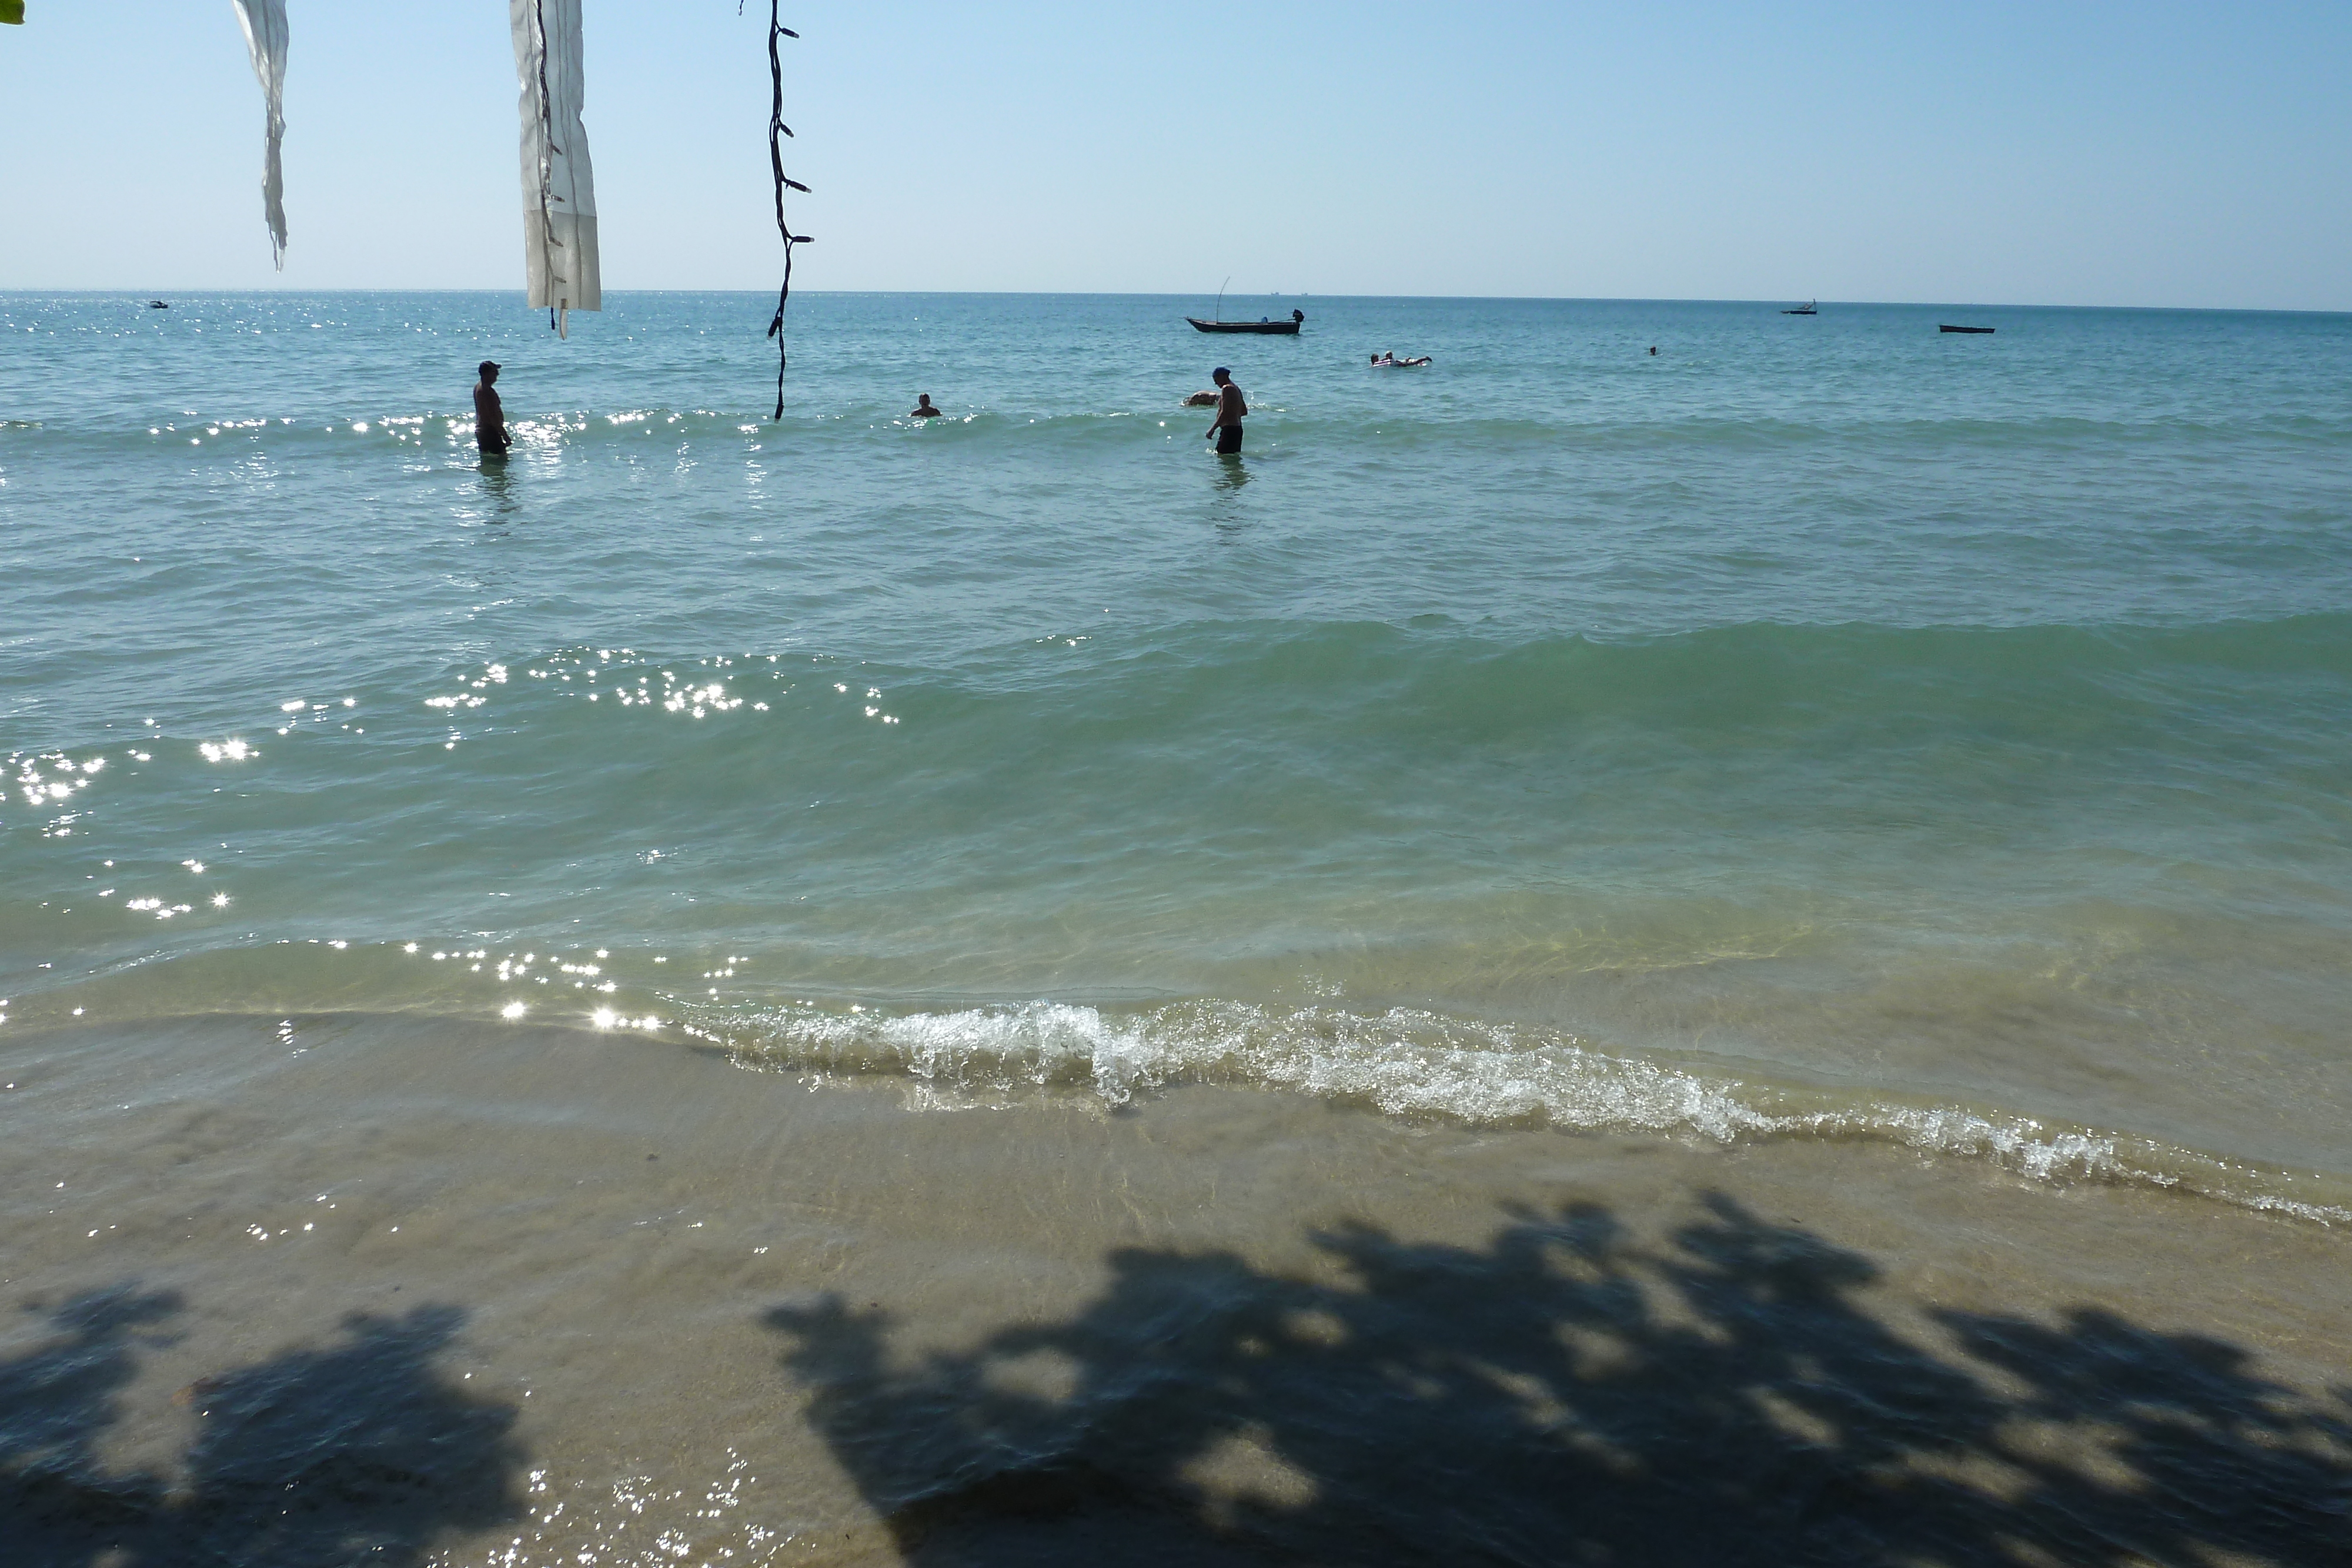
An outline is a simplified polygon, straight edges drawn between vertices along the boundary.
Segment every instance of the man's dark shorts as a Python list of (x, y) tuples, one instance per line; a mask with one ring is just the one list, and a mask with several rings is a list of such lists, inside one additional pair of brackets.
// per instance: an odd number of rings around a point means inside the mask
[(1219, 428), (1216, 452), (1220, 455), (1237, 455), (1242, 451), (1243, 438), (1243, 428), (1239, 425), (1223, 425)]

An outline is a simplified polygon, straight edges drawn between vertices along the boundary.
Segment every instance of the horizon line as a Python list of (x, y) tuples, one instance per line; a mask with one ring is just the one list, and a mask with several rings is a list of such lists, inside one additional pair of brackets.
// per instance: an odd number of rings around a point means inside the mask
[[(1567, 304), (1772, 306), (1783, 297), (1637, 297), (1479, 294), (1324, 294), (1270, 292), (1226, 295), (1235, 298), (1280, 298), (1357, 301), (1423, 300), (1434, 302), (1556, 303)], [(2352, 308), (2096, 304), (1973, 300), (1833, 299), (1821, 302), (1837, 308), (2136, 311), (2210, 314), (2352, 315)], [(803, 295), (834, 297), (1001, 298), (1187, 300), (1196, 298), (1192, 293), (1086, 289), (978, 289), (806, 288)], [(184, 287), (176, 291), (184, 297), (207, 296), (442, 295), (520, 296), (527, 291), (517, 287), (344, 287), (305, 288), (263, 286)], [(93, 296), (156, 297), (155, 288), (0, 286), (0, 299), (18, 296)], [(607, 296), (723, 295), (766, 296), (767, 287), (639, 287), (605, 289)]]

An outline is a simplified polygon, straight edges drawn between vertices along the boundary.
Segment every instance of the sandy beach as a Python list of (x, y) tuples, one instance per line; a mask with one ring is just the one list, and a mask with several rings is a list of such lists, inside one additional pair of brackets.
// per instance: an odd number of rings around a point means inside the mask
[(2330, 1229), (2147, 1190), (2084, 1184), (2061, 1194), (1979, 1166), (1890, 1149), (1420, 1128), (1294, 1096), (1195, 1088), (1111, 1111), (1088, 1095), (956, 1110), (908, 1103), (906, 1084), (751, 1071), (712, 1050), (564, 1030), (327, 1015), (18, 1037), (7, 1050), (6, 1189), (50, 1196), (7, 1250), (5, 1531), (38, 1561), (538, 1563), (2184, 1561), (2317, 1563), (2339, 1542), (2352, 1472), (2341, 1369), (2352, 1360), (2352, 1247)]

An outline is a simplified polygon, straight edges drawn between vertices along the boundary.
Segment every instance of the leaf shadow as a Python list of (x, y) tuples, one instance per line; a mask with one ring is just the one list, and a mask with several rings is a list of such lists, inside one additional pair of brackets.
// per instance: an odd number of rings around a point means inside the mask
[(47, 1338), (0, 1364), (0, 1536), (10, 1568), (163, 1568), (210, 1563), (273, 1568), (358, 1561), (394, 1565), (420, 1563), (446, 1531), (488, 1527), (520, 1516), (520, 1452), (509, 1434), (517, 1416), (512, 1406), (460, 1391), (436, 1365), (466, 1322), (460, 1308), (425, 1304), (401, 1315), (352, 1313), (333, 1341), (197, 1379), (173, 1397), (194, 1413), (198, 1431), (172, 1474), (110, 1469), (100, 1450), (104, 1436), (131, 1414), (123, 1404), (144, 1349), (171, 1342), (168, 1325), (185, 1310), (179, 1296), (124, 1284), (84, 1294), (47, 1312)]
[(817, 1428), (912, 1564), (1103, 1562), (1573, 1564), (2340, 1564), (2352, 1560), (2352, 1402), (2263, 1381), (2244, 1348), (2078, 1309), (2058, 1322), (1947, 1312), (1935, 1316), (1948, 1343), (1918, 1344), (1868, 1312), (1860, 1295), (1880, 1274), (1869, 1258), (1713, 1194), (1663, 1245), (1636, 1241), (1607, 1209), (1516, 1210), (1485, 1247), (1410, 1243), (1361, 1224), (1314, 1234), (1337, 1283), (1281, 1278), (1228, 1253), (1127, 1249), (1110, 1255), (1108, 1287), (1067, 1322), (1006, 1328), (968, 1352), (893, 1357), (888, 1312), (823, 1297), (769, 1312)]

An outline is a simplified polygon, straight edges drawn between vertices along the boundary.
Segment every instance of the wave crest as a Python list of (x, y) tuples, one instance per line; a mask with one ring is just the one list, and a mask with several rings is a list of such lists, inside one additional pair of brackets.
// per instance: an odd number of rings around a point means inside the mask
[(2285, 1178), (2198, 1152), (2123, 1134), (2047, 1125), (2032, 1118), (1759, 1085), (1598, 1051), (1560, 1031), (1459, 1019), (1404, 1008), (1372, 1016), (1326, 1006), (1279, 1008), (1208, 999), (1116, 1015), (1093, 1007), (1050, 1002), (938, 1012), (835, 1012), (807, 1005), (702, 1010), (688, 1026), (752, 1068), (900, 1075), (924, 1086), (933, 1104), (1042, 1091), (1083, 1091), (1116, 1105), (1152, 1089), (1189, 1083), (1281, 1090), (1401, 1116), (1483, 1126), (1693, 1135), (1725, 1144), (1760, 1138), (1874, 1138), (1942, 1155), (1982, 1160), (2039, 1182), (2100, 1181), (2167, 1188), (2331, 1225), (2352, 1221), (2352, 1208), (2280, 1191)]

